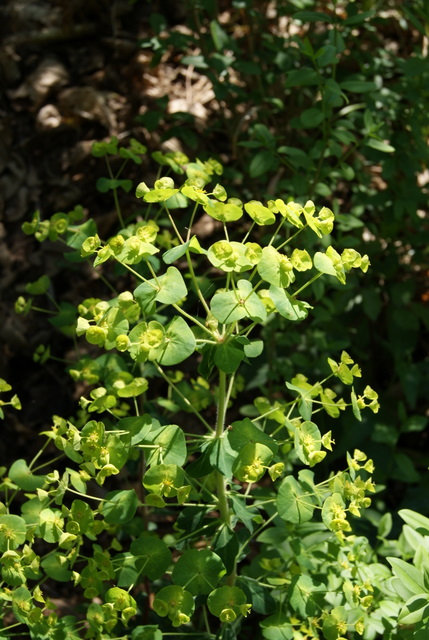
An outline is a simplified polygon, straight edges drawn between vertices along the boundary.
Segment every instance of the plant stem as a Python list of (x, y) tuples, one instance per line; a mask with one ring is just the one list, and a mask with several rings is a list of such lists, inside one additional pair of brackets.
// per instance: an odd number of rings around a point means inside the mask
[(321, 272), (319, 272), (313, 277), (304, 285), (299, 289), (295, 292), (293, 293), (291, 297), (294, 298), (306, 288), (323, 275)]
[(189, 248), (186, 252), (186, 256), (188, 264), (189, 271), (191, 278), (193, 284), (196, 292), (205, 310), (207, 315), (210, 313), (210, 310), (198, 284), (193, 267), (190, 255)]
[[(216, 430), (215, 435), (217, 440), (224, 437), (224, 430), (226, 407), (227, 394), (226, 387), (226, 375), (223, 371), (219, 371), (218, 407)], [(226, 480), (224, 476), (220, 471), (216, 471), (216, 482), (218, 503), (221, 519), (229, 528), (230, 525), (230, 512), (227, 497)]]
[(204, 325), (191, 315), (184, 311), (181, 307), (176, 304), (171, 304), (172, 307), (180, 314), (200, 327), (203, 331), (207, 333), (212, 337), (212, 332)]

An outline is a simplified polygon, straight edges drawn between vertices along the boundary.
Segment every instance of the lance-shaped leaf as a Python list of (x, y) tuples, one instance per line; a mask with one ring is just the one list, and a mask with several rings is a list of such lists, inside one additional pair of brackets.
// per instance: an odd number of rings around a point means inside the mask
[(429, 593), (421, 593), (421, 594), (413, 596), (408, 600), (400, 612), (398, 619), (398, 622), (404, 625), (414, 625), (425, 621), (425, 626), (426, 630), (429, 622)]
[(280, 517), (286, 521), (296, 524), (300, 524), (309, 521), (312, 517), (315, 507), (314, 498), (310, 493), (303, 489), (302, 485), (292, 476), (287, 476), (279, 488), (277, 499), (277, 508)]
[(227, 572), (219, 556), (207, 548), (202, 550), (192, 549), (184, 552), (174, 566), (172, 574), (172, 579), (174, 583), (186, 587), (192, 595), (207, 594), (217, 587), (220, 578)]
[(394, 574), (398, 577), (403, 587), (410, 593), (410, 597), (413, 595), (419, 595), (427, 592), (424, 581), (424, 573), (411, 564), (399, 558), (391, 557), (387, 557), (387, 560), (391, 566)]
[(263, 322), (266, 318), (266, 310), (264, 304), (253, 290), (251, 283), (246, 280), (239, 280), (234, 291), (224, 292), (217, 292), (213, 297), (211, 301), (211, 310), (216, 319), (223, 324), (229, 324), (240, 320), (247, 317), (257, 322)]

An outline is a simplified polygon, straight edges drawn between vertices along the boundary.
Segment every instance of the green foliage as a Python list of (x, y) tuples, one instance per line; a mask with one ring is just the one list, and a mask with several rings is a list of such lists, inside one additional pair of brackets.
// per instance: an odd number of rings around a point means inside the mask
[[(17, 313), (31, 313), (35, 296), (48, 296), (52, 325), (67, 335), (81, 337), (81, 354), (68, 368), (73, 380), (85, 386), (78, 415), (70, 420), (54, 415), (43, 449), (30, 463), (20, 459), (1, 471), (0, 525), (2, 638), (25, 632), (32, 638), (122, 638), (160, 640), (173, 634), (204, 639), (236, 640), (256, 633), (269, 640), (287, 639), (352, 640), (423, 640), (429, 623), (429, 519), (408, 507), (398, 511), (404, 523), (398, 539), (391, 513), (369, 509), (376, 488), (371, 474), (412, 483), (418, 475), (408, 455), (395, 449), (399, 436), (385, 403), (379, 414), (376, 367), (383, 369), (383, 392), (401, 388), (401, 433), (422, 432), (427, 421), (421, 410), (426, 366), (418, 331), (428, 324), (417, 268), (427, 255), (427, 229), (419, 225), (426, 198), (415, 177), (429, 161), (422, 134), (427, 134), (426, 53), (411, 48), (407, 56), (395, 55), (383, 33), (396, 19), (405, 33), (424, 34), (429, 17), (421, 1), (385, 17), (376, 6), (340, 2), (326, 8), (310, 0), (276, 4), (269, 13), (250, 1), (234, 3), (221, 21), (214, 2), (190, 2), (189, 30), (167, 28), (167, 17), (152, 14), (153, 37), (141, 45), (153, 49), (153, 65), (169, 50), (208, 78), (222, 108), (205, 130), (204, 145), (216, 136), (217, 148), (235, 159), (224, 169), (216, 159), (190, 161), (183, 152), (153, 152), (152, 159), (160, 168), (152, 187), (141, 181), (135, 192), (141, 203), (138, 213), (123, 215), (119, 195), (132, 191), (132, 182), (122, 176), (126, 162), (142, 166), (147, 148), (133, 138), (123, 147), (116, 138), (93, 144), (93, 155), (105, 159), (108, 176), (99, 179), (95, 188), (113, 195), (119, 226), (105, 238), (80, 206), (42, 221), (39, 211), (22, 228), (39, 241), (62, 239), (69, 262), (89, 262), (110, 288), (108, 300), (88, 296), (77, 308), (53, 299), (46, 275), (28, 285), (16, 304)], [(47, 596), (56, 583), (72, 583), (80, 599), (79, 616), (61, 616)], [(167, 136), (177, 136), (191, 149), (200, 144), (190, 114), (171, 114)], [(368, 449), (384, 462), (375, 471), (373, 460), (360, 450), (360, 431), (350, 427), (351, 414), (373, 433)], [(142, 117), (142, 124), (153, 132), (164, 117), (165, 99)], [(216, 232), (208, 238), (193, 234), (198, 217), (211, 217)], [(34, 358), (43, 363), (51, 356), (49, 347), (40, 344)], [(368, 271), (366, 288), (356, 293), (357, 276)], [(387, 336), (378, 347), (374, 321)], [(124, 160), (119, 172), (112, 172), (116, 156)], [(365, 363), (363, 377), (354, 353)], [(313, 198), (330, 204), (316, 208)], [(1, 393), (11, 388), (0, 380)], [(7, 404), (21, 408), (15, 397)], [(57, 451), (49, 461), (45, 451)]]
[[(300, 0), (270, 4), (252, 1), (234, 2), (220, 15), (215, 2), (188, 2), (184, 25), (170, 25), (168, 11), (153, 21), (153, 32), (141, 45), (152, 52), (152, 65), (169, 58), (181, 61), (182, 68), (212, 89), (220, 109), (210, 111), (204, 126), (204, 139), (199, 134), (201, 124), (190, 114), (175, 114), (175, 123), (162, 113), (165, 137), (177, 136), (187, 148), (197, 148), (201, 155), (214, 148), (229, 160), (222, 183), (232, 195), (259, 201), (277, 198), (305, 205), (306, 199), (322, 199), (336, 215), (336, 250), (340, 255), (348, 241), (348, 232), (353, 231), (353, 249), (369, 256), (372, 267), (359, 293), (352, 274), (346, 287), (328, 287), (320, 280), (311, 289), (317, 304), (304, 337), (287, 327), (287, 320), (296, 315), (284, 295), (285, 319), (277, 318), (277, 332), (270, 325), (270, 355), (256, 385), (279, 386), (298, 367), (306, 376), (316, 368), (322, 372), (326, 357), (345, 348), (365, 366), (368, 381), (383, 395), (382, 412), (364, 434), (372, 439), (371, 452), (379, 463), (378, 478), (383, 484), (412, 483), (429, 465), (428, 457), (421, 452), (409, 425), (427, 425), (426, 390), (429, 384), (427, 346), (423, 338), (429, 327), (427, 279), (428, 256), (427, 185), (429, 112), (427, 39), (429, 15), (425, 2), (393, 3)], [(340, 449), (362, 445), (362, 440), (342, 422), (335, 433)], [(318, 256), (314, 265), (332, 275), (335, 267), (326, 256)], [(427, 487), (411, 498), (423, 503)], [(164, 96), (154, 108), (166, 108), (169, 96)]]
[[(257, 618), (264, 638), (293, 637), (299, 634), (326, 640), (377, 634), (387, 623), (393, 639), (411, 626), (417, 633), (426, 619), (425, 583), (420, 571), (426, 554), (422, 549), (411, 562), (403, 549), (387, 563), (381, 563), (366, 537), (353, 532), (355, 521), (369, 507), (374, 490), (372, 461), (358, 449), (347, 455), (346, 469), (318, 477), (313, 470), (333, 449), (332, 433), (318, 427), (320, 411), (333, 420), (349, 407), (360, 421), (362, 410), (378, 411), (377, 394), (368, 385), (359, 393), (361, 370), (348, 353), (327, 361), (325, 378), (312, 383), (300, 372), (284, 384), (283, 393), (255, 398), (251, 412), (240, 400), (240, 370), (265, 353), (264, 331), (278, 316), (299, 324), (313, 311), (302, 295), (317, 280), (328, 277), (344, 286), (353, 269), (368, 270), (367, 257), (350, 248), (337, 253), (331, 244), (334, 214), (324, 206), (317, 214), (314, 203), (234, 201), (229, 211), (226, 188), (207, 186), (221, 168), (210, 162), (192, 163), (176, 156), (184, 183), (176, 186), (172, 179), (158, 179), (153, 188), (137, 186), (137, 195), (147, 203), (146, 217), (124, 226), (104, 241), (92, 225), (80, 229), (81, 257), (112, 278), (108, 263), (118, 266), (124, 288), (108, 300), (88, 298), (79, 305), (75, 332), (87, 341), (87, 354), (70, 367), (71, 376), (90, 385), (78, 419), (55, 418), (43, 435), (67, 463), (60, 473), (56, 463), (18, 460), (3, 472), (0, 540), (6, 637), (18, 625), (35, 638), (66, 633), (71, 637), (100, 638), (129, 634), (136, 638), (162, 638), (181, 626), (183, 638), (192, 633), (205, 638), (236, 638), (247, 632), (247, 619)], [(74, 584), (82, 599), (84, 619), (58, 616), (44, 591), (46, 582)], [(192, 235), (192, 224), (201, 212), (221, 221), (221, 234), (208, 245)], [(404, 534), (424, 544), (426, 526), (424, 517), (407, 510)], [(318, 244), (312, 250), (295, 247), (298, 232), (301, 240), (311, 233)], [(45, 293), (50, 285), (41, 279), (29, 287), (35, 296)], [(69, 227), (62, 237), (74, 252), (76, 230)], [(189, 212), (174, 213), (178, 195), (189, 202)], [(163, 245), (165, 227), (172, 231), (170, 247)], [(395, 589), (398, 574), (405, 586)], [(392, 601), (388, 613), (383, 607), (386, 600)], [(137, 625), (142, 614), (149, 624)]]

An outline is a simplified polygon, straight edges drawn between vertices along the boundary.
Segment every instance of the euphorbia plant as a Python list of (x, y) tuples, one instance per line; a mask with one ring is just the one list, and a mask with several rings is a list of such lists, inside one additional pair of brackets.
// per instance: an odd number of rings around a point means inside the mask
[[(152, 188), (141, 182), (135, 193), (144, 202), (144, 214), (126, 225), (121, 214), (119, 232), (104, 240), (98, 236), (94, 221), (76, 224), (76, 216), (62, 214), (60, 236), (105, 275), (115, 293), (109, 300), (88, 298), (79, 305), (76, 333), (94, 347), (69, 369), (73, 378), (91, 384), (87, 397), (81, 397), (81, 418), (71, 421), (57, 416), (45, 434), (70, 465), (60, 471), (55, 463), (48, 473), (39, 472), (49, 464), (16, 460), (3, 481), (5, 497), (0, 518), (0, 544), (5, 607), (12, 610), (16, 625), (27, 625), (32, 638), (57, 637), (58, 632), (72, 637), (103, 638), (129, 633), (134, 640), (169, 636), (236, 639), (248, 615), (261, 622), (263, 636), (267, 639), (304, 637), (331, 640), (369, 630), (378, 605), (372, 603), (374, 588), (381, 590), (384, 576), (364, 577), (359, 549), (367, 549), (367, 541), (352, 535), (352, 519), (370, 504), (372, 462), (359, 450), (347, 455), (346, 469), (321, 479), (312, 470), (333, 447), (331, 432), (321, 433), (316, 418), (321, 410), (333, 419), (349, 406), (359, 421), (362, 409), (378, 410), (377, 395), (369, 386), (355, 392), (354, 381), (362, 376), (359, 367), (344, 351), (337, 360), (329, 359), (325, 379), (312, 382), (298, 372), (276, 398), (260, 394), (250, 411), (239, 368), (257, 362), (265, 347), (260, 331), (277, 313), (294, 323), (305, 320), (312, 307), (303, 297), (314, 281), (327, 274), (344, 284), (350, 269), (368, 270), (368, 258), (349, 248), (339, 254), (329, 242), (335, 216), (328, 208), (277, 199), (265, 203), (229, 198), (221, 184), (210, 186), (223, 169), (215, 160), (191, 163), (183, 154), (156, 154), (157, 161), (185, 177), (180, 186), (169, 176), (157, 178)], [(48, 580), (74, 583), (87, 603), (84, 619), (57, 616), (43, 589)], [(218, 222), (219, 234), (212, 242), (198, 238), (192, 230), (201, 213)], [(296, 246), (302, 233), (312, 233), (328, 247), (313, 254)], [(19, 516), (14, 509), (16, 495), (26, 492)], [(111, 143), (97, 146), (97, 155), (112, 153)], [(25, 231), (37, 234), (40, 222), (36, 217)], [(22, 310), (30, 306), (21, 298), (18, 307)], [(117, 290), (118, 283), (129, 282), (125, 290)]]

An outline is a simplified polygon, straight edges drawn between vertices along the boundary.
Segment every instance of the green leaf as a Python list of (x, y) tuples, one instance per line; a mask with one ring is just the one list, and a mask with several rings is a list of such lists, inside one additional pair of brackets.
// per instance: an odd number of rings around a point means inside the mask
[(47, 556), (41, 560), (41, 566), (47, 575), (49, 577), (58, 582), (69, 582), (72, 577), (72, 571), (69, 570), (69, 564), (65, 556), (59, 553), (54, 553)]
[(419, 595), (427, 591), (424, 582), (423, 573), (418, 570), (417, 568), (401, 559), (392, 557), (387, 557), (387, 560), (392, 567), (393, 573), (398, 577), (402, 584), (402, 586), (412, 594)]
[(176, 584), (186, 587), (192, 595), (207, 594), (215, 589), (220, 579), (227, 572), (219, 556), (208, 549), (192, 549), (184, 552), (175, 564), (172, 573), (172, 581)]
[(261, 176), (270, 171), (277, 166), (278, 162), (274, 151), (270, 149), (260, 151), (254, 155), (251, 161), (248, 169), (250, 178), (257, 178)]
[(221, 618), (222, 612), (226, 609), (232, 609), (237, 617), (241, 612), (241, 606), (246, 604), (246, 595), (241, 589), (235, 586), (223, 586), (212, 591), (207, 598), (207, 605), (211, 614)]
[(220, 527), (212, 540), (212, 549), (218, 554), (225, 566), (228, 575), (234, 571), (236, 559), (239, 552), (240, 545), (238, 536), (236, 532), (231, 530), (230, 527), (225, 524)]
[(28, 283), (25, 287), (26, 292), (32, 295), (38, 295), (46, 293), (49, 289), (51, 285), (51, 281), (47, 275), (42, 275), (39, 279), (31, 283)]
[(181, 60), (182, 64), (192, 66), (199, 69), (205, 69), (209, 68), (209, 66), (205, 60), (205, 57), (202, 55), (186, 55), (188, 56), (184, 56)]
[(294, 322), (304, 320), (308, 315), (308, 310), (314, 308), (306, 302), (297, 300), (291, 296), (283, 289), (272, 285), (269, 290), (269, 294), (271, 299), (280, 315)]
[(316, 85), (319, 83), (320, 77), (318, 73), (314, 69), (303, 67), (299, 69), (295, 69), (287, 72), (287, 76), (285, 86), (287, 88), (299, 86), (305, 86)]
[(229, 324), (240, 320), (246, 317), (258, 322), (263, 322), (266, 318), (266, 310), (264, 304), (253, 290), (251, 283), (246, 280), (239, 280), (236, 287), (235, 291), (223, 292), (217, 292), (213, 297), (210, 304), (211, 310), (216, 319), (223, 324)]
[(402, 509), (398, 511), (398, 515), (409, 525), (422, 535), (429, 536), (429, 518), (419, 513), (409, 509)]
[(210, 23), (210, 31), (215, 47), (217, 51), (221, 51), (230, 43), (230, 39), (228, 35), (216, 20), (212, 20)]
[(323, 606), (323, 593), (325, 590), (325, 585), (318, 583), (316, 585), (311, 576), (303, 574), (303, 575), (293, 577), (288, 593), (288, 600), (293, 610), (299, 614), (304, 619), (318, 615)]
[[(133, 541), (130, 546), (130, 552), (133, 556), (130, 560), (127, 553), (119, 575), (121, 580), (121, 572), (126, 570), (128, 578), (132, 578), (132, 582), (127, 585), (122, 584), (119, 586), (130, 586), (140, 581), (142, 576), (146, 576), (151, 580), (156, 580), (162, 577), (167, 570), (171, 562), (171, 553), (166, 544), (160, 539), (154, 535), (149, 533), (144, 533)], [(133, 570), (130, 572), (131, 565)], [(128, 560), (132, 561), (130, 565)]]
[(141, 626), (141, 625), (134, 628), (131, 632), (131, 640), (162, 640), (162, 632), (159, 630), (157, 625), (147, 625)]
[(14, 462), (10, 468), (9, 473), (9, 477), (17, 486), (26, 491), (34, 491), (38, 488), (41, 488), (45, 482), (45, 476), (37, 476), (32, 473), (25, 460), (19, 459)]
[(159, 364), (168, 366), (175, 365), (183, 361), (187, 358), (195, 351), (196, 343), (193, 332), (182, 317), (177, 316), (166, 326), (165, 342), (160, 355), (156, 358)]
[(148, 414), (143, 414), (145, 415), (134, 417), (129, 417), (123, 418), (116, 423), (116, 429), (119, 431), (125, 431), (131, 437), (130, 444), (133, 446), (143, 441), (155, 426), (156, 420), (152, 420), (152, 417)]
[(32, 595), (28, 589), (22, 586), (13, 590), (12, 595), (12, 607), (13, 613), (17, 620), (22, 623), (28, 624), (28, 620), (27, 616), (29, 611), (32, 607), (32, 601), (33, 599)]
[(177, 496), (177, 490), (183, 486), (185, 476), (182, 468), (173, 464), (166, 464), (163, 463), (152, 466), (145, 474), (143, 480), (143, 486), (150, 491), (160, 496), (171, 497)]
[(375, 83), (367, 81), (359, 80), (347, 80), (349, 81), (344, 81), (340, 83), (341, 89), (347, 91), (355, 93), (363, 93), (377, 90)]
[(268, 466), (271, 462), (273, 457), (273, 451), (265, 445), (257, 442), (248, 442), (239, 452), (232, 469), (234, 475), (242, 482), (250, 482), (254, 483), (259, 481), (265, 473)]
[(386, 153), (391, 153), (395, 152), (395, 147), (381, 140), (380, 140), (373, 138), (369, 138), (365, 140), (366, 147), (367, 146), (368, 146), (376, 150)]
[(150, 313), (156, 300), (163, 304), (175, 304), (187, 296), (187, 288), (183, 278), (179, 270), (175, 267), (169, 267), (166, 273), (159, 277), (148, 280), (137, 287), (134, 291), (134, 296), (139, 303), (144, 313)]
[(232, 477), (232, 468), (236, 456), (229, 446), (229, 442), (224, 438), (216, 438), (211, 444), (210, 448), (208, 449), (210, 465), (228, 479)]
[(280, 517), (286, 521), (296, 524), (300, 524), (308, 521), (312, 518), (315, 507), (314, 500), (310, 493), (304, 490), (299, 482), (293, 476), (287, 476), (279, 488), (277, 499), (277, 507)]
[(178, 302), (187, 295), (187, 287), (179, 270), (175, 267), (169, 267), (164, 275), (158, 278), (157, 287), (159, 288), (155, 299), (162, 304), (174, 304)]
[(58, 542), (63, 531), (64, 523), (61, 512), (57, 509), (52, 509), (48, 508), (41, 511), (39, 517), (39, 527), (42, 538), (47, 542), (53, 543), (54, 542)]
[(253, 200), (248, 202), (244, 206), (244, 208), (254, 222), (260, 226), (270, 225), (275, 222), (275, 216), (273, 212), (267, 207), (258, 201)]
[(101, 506), (100, 512), (104, 517), (107, 523), (112, 524), (123, 524), (130, 521), (134, 516), (138, 506), (138, 499), (136, 493), (132, 488), (131, 490), (113, 491), (108, 493), (105, 497), (105, 499)]
[(293, 265), (288, 256), (280, 253), (272, 246), (267, 246), (262, 249), (262, 256), (257, 266), (257, 270), (259, 274), (265, 281), (274, 286), (286, 288), (296, 279), (293, 270)]
[(73, 501), (70, 511), (70, 518), (79, 524), (79, 529), (81, 533), (86, 533), (91, 530), (94, 522), (94, 515), (91, 509), (87, 503), (82, 500), (77, 499)]
[(392, 514), (389, 512), (387, 512), (380, 518), (377, 529), (377, 533), (378, 537), (382, 538), (386, 538), (389, 534), (392, 528)]
[(0, 515), (0, 551), (6, 551), (15, 549), (25, 542), (27, 529), (26, 522), (22, 517), (15, 515), (6, 515)]
[(115, 135), (109, 140), (111, 141), (94, 142), (91, 148), (91, 154), (95, 157), (103, 157), (107, 155), (116, 155), (118, 152), (118, 139)]
[(357, 397), (353, 387), (352, 389), (351, 394), (351, 396), (352, 408), (354, 416), (358, 421), (362, 421), (362, 419), (361, 412), (357, 401)]
[(156, 429), (152, 428), (146, 435), (143, 441), (144, 444), (153, 444), (154, 448), (147, 456), (147, 464), (150, 465), (162, 463), (183, 466), (187, 458), (187, 451), (185, 437), (182, 429), (176, 425), (166, 425)]
[(278, 446), (274, 439), (256, 426), (248, 417), (242, 420), (233, 422), (229, 427), (226, 433), (227, 440), (232, 450), (238, 453), (249, 443), (259, 443), (264, 445), (270, 449), (273, 455), (277, 454)]
[(325, 22), (330, 23), (331, 19), (329, 15), (325, 13), (317, 11), (311, 11), (303, 10), (297, 12), (292, 15), (292, 19), (301, 21), (302, 23), (309, 22)]
[(235, 221), (241, 218), (243, 214), (243, 209), (235, 204), (221, 202), (217, 200), (208, 199), (210, 200), (203, 207), (204, 211), (210, 216), (215, 219), (224, 222), (230, 222)]
[(167, 264), (171, 264), (185, 255), (189, 247), (191, 240), (190, 240), (178, 246), (173, 247), (167, 251), (163, 255), (163, 261)]
[(303, 128), (313, 128), (317, 127), (322, 123), (325, 118), (324, 113), (319, 109), (313, 107), (309, 109), (303, 111), (300, 116), (300, 121)]
[(262, 620), (261, 625), (263, 637), (267, 640), (293, 640), (295, 634), (293, 625), (291, 623), (289, 614), (280, 611)]
[[(295, 430), (295, 451), (299, 459), (306, 464), (313, 466), (315, 462), (312, 455), (316, 452), (320, 452), (321, 448), (321, 434), (316, 424), (310, 421), (306, 420), (299, 425)], [(320, 461), (320, 458), (315, 461)]]
[(244, 345), (244, 353), (247, 358), (252, 358), (257, 357), (262, 354), (264, 347), (264, 342), (261, 340), (254, 340)]
[(228, 374), (234, 373), (240, 365), (245, 355), (243, 347), (238, 341), (237, 339), (231, 338), (226, 342), (218, 344), (215, 348), (214, 355), (214, 361), (217, 367), (222, 371)]
[(122, 611), (128, 607), (133, 606), (135, 607), (135, 601), (133, 597), (128, 593), (124, 590), (118, 587), (112, 587), (105, 592), (104, 598), (106, 603), (110, 603), (116, 611)]
[(194, 600), (190, 592), (185, 590), (181, 586), (175, 585), (170, 585), (161, 589), (156, 595), (153, 604), (153, 608), (158, 615), (163, 617), (168, 615), (174, 627), (189, 621), (189, 617), (193, 612), (195, 607)]
[(424, 620), (429, 618), (429, 593), (421, 593), (411, 597), (406, 603), (400, 612), (398, 619), (398, 623), (405, 625), (414, 625)]
[(335, 264), (333, 260), (327, 253), (317, 252), (316, 253), (313, 260), (314, 266), (318, 271), (325, 274), (334, 276), (343, 284), (345, 284), (345, 277), (344, 268), (342, 265), (341, 260)]
[(166, 202), (170, 198), (179, 192), (179, 189), (171, 188), (166, 187), (166, 188), (153, 189), (146, 193), (145, 193), (143, 197), (144, 201), (149, 203)]
[(133, 185), (131, 180), (125, 179), (111, 179), (102, 177), (97, 180), (96, 185), (96, 189), (101, 193), (106, 193), (110, 190), (115, 190), (119, 188), (123, 189), (125, 192), (129, 193), (131, 190)]

